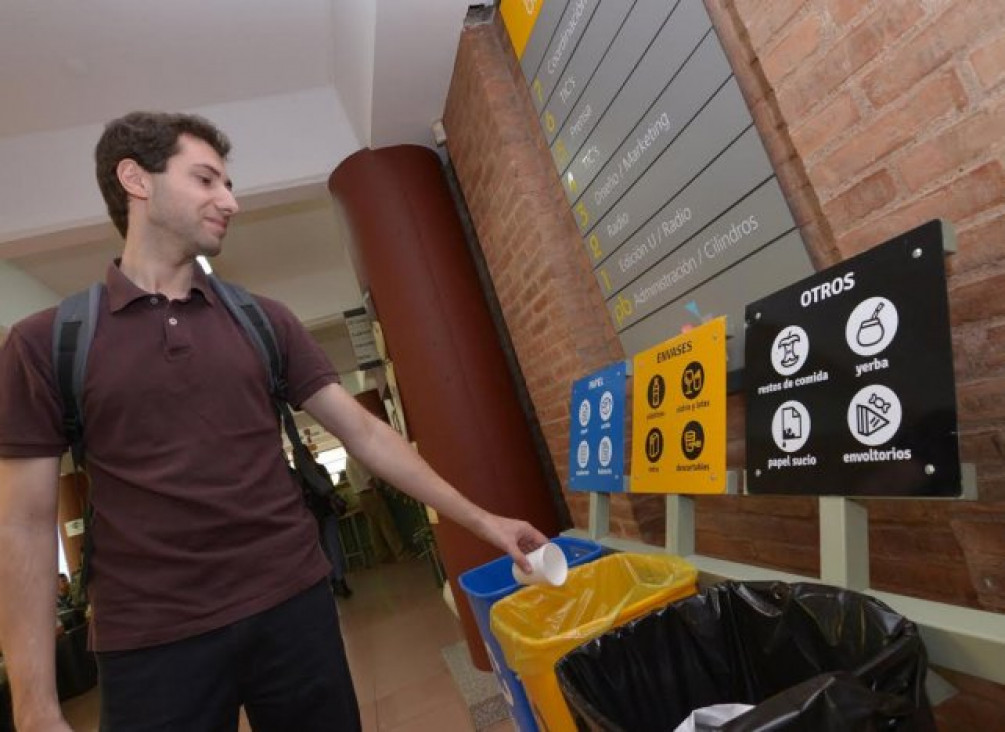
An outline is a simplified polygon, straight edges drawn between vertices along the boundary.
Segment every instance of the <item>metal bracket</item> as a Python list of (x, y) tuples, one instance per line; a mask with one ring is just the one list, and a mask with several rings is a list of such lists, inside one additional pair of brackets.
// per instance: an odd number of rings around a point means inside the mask
[(693, 497), (685, 495), (669, 494), (666, 498), (665, 548), (668, 553), (683, 557), (695, 554), (695, 506)]
[(592, 540), (597, 541), (610, 534), (610, 495), (606, 493), (592, 492), (589, 495), (589, 535)]
[(869, 547), (868, 512), (866, 507), (851, 500), (839, 497), (819, 497), (819, 507), (821, 580), (826, 583), (859, 591), (866, 591), (869, 587)]

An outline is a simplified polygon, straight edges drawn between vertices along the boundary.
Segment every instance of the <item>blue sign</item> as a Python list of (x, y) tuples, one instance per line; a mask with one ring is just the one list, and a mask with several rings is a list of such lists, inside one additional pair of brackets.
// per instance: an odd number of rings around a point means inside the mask
[(625, 448), (626, 363), (619, 362), (574, 382), (572, 388), (570, 438), (570, 490), (606, 492), (623, 492), (625, 488), (624, 472)]

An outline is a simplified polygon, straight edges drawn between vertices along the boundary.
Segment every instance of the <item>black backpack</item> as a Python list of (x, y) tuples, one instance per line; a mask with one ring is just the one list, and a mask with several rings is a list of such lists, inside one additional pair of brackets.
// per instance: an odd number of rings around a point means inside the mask
[[(292, 448), (294, 465), (291, 469), (301, 489), (306, 505), (318, 523), (319, 537), (326, 554), (330, 556), (322, 524), (335, 511), (333, 497), (337, 500), (334, 483), (327, 469), (318, 463), (301, 439), (286, 397), (287, 392), (282, 358), (271, 323), (257, 301), (242, 287), (209, 275), (208, 279), (214, 291), (254, 345), (266, 368), (270, 396)], [(67, 297), (58, 306), (53, 328), (53, 365), (63, 406), (63, 428), (70, 444), (71, 459), (78, 477), (85, 468), (84, 419), (82, 397), (87, 361), (99, 313), (99, 305), (103, 288), (102, 283), (94, 283), (88, 289)], [(91, 526), (94, 509), (87, 499), (84, 512), (84, 542), (81, 569), (81, 586), (86, 588), (93, 545)]]

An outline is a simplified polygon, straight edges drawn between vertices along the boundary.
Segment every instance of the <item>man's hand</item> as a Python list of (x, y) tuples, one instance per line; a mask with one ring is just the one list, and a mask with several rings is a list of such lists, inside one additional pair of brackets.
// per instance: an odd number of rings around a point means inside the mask
[(531, 567), (524, 554), (548, 542), (547, 537), (525, 521), (508, 518), (487, 512), (462, 495), (435, 472), (401, 436), (385, 423), (373, 416), (339, 385), (331, 383), (317, 392), (303, 403), (303, 408), (342, 442), (346, 449), (376, 476), (473, 532), (477, 536), (506, 552), (524, 571), (531, 572)]
[(505, 517), (487, 512), (479, 523), (476, 533), (481, 538), (505, 551), (523, 571), (529, 574), (533, 571), (529, 561), (526, 557), (527, 553), (549, 542), (546, 536), (526, 521)]

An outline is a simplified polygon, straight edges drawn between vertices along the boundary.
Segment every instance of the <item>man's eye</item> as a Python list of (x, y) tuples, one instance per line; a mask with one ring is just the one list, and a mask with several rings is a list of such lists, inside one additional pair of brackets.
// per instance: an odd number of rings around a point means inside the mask
[(208, 186), (212, 183), (212, 179), (210, 177), (204, 176), (197, 176), (199, 180), (203, 185)]

